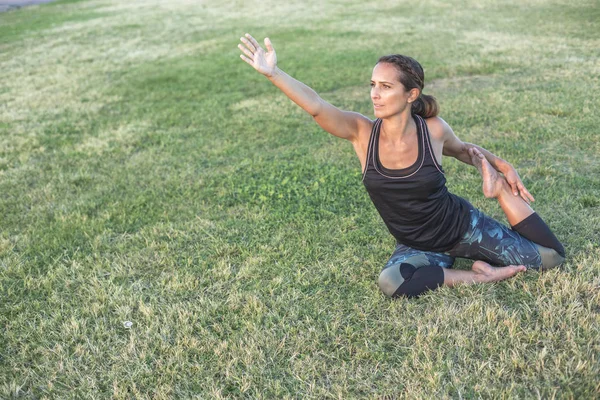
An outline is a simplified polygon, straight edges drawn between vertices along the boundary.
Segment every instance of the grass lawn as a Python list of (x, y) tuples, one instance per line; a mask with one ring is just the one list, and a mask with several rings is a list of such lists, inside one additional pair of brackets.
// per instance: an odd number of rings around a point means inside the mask
[[(0, 398), (246, 398), (553, 398), (580, 399), (600, 397), (600, 37), (600, 4), (595, 0), (365, 2), (356, 0), (316, 1), (165, 1), (60, 1), (0, 13)], [(335, 105), (373, 117), (369, 93), (371, 70), (380, 54), (399, 53), (414, 56), (426, 69), (425, 93), (437, 96), (443, 117), (462, 140), (476, 143), (513, 163), (536, 199), (535, 208), (565, 244), (569, 258), (561, 268), (544, 273), (528, 272), (502, 283), (437, 290), (414, 300), (388, 300), (377, 288), (377, 278), (395, 245), (362, 186), (360, 165), (349, 143), (329, 135), (238, 56), (237, 42), (245, 32), (272, 39), (282, 69), (310, 86)], [(449, 188), (494, 217), (504, 220), (498, 205), (482, 196), (478, 171), (455, 160), (444, 159)], [(470, 268), (468, 261), (459, 261), (456, 268)]]

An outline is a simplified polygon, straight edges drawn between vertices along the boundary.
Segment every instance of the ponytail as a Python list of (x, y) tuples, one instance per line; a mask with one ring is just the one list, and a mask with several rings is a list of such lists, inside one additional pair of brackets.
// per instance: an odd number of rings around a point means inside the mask
[(437, 116), (439, 112), (439, 106), (434, 96), (422, 94), (412, 104), (412, 113), (420, 116), (425, 119)]

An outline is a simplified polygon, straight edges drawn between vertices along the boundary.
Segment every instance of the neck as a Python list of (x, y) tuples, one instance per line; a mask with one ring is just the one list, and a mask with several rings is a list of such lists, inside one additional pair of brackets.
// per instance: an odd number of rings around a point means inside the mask
[(405, 112), (382, 119), (381, 134), (386, 140), (395, 141), (401, 141), (414, 134), (415, 130), (416, 124), (410, 112)]

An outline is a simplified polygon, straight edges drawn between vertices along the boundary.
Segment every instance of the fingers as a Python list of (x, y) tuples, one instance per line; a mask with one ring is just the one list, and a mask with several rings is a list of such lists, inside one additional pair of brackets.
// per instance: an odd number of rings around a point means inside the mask
[(505, 173), (506, 181), (507, 181), (514, 196), (520, 196), (525, 202), (529, 204), (533, 201), (535, 201), (534, 197), (528, 192), (518, 174), (511, 166), (510, 170)]
[[(238, 44), (238, 48), (251, 60), (253, 60), (256, 53), (263, 51), (260, 45), (250, 34), (246, 33), (243, 38), (242, 36), (240, 39), (245, 46)], [(264, 41), (268, 51), (273, 53), (274, 49), (271, 42), (269, 38), (265, 38)]]
[(510, 181), (507, 180), (511, 188), (512, 192), (514, 196), (518, 196), (519, 194), (519, 190), (518, 183), (512, 180)]
[(255, 54), (260, 47), (256, 41), (249, 34), (245, 34), (246, 37), (241, 37), (240, 39), (244, 45), (238, 43), (238, 47), (244, 54), (240, 54), (240, 58), (247, 63), (252, 66), (254, 66), (254, 62)]
[(250, 65), (253, 66), (253, 61), (247, 57), (243, 55), (240, 55), (240, 58)]
[(511, 187), (514, 196), (520, 196), (523, 200), (529, 204), (533, 201), (535, 201), (535, 200), (531, 194), (530, 194), (521, 181), (516, 181), (518, 182), (508, 182)]
[(251, 59), (253, 58), (254, 54), (248, 49), (240, 44), (238, 44), (238, 48), (248, 57)]
[(531, 195), (521, 182), (519, 182), (518, 185), (519, 192), (522, 198), (528, 203), (535, 201), (534, 197)]
[(250, 34), (246, 33), (245, 36), (245, 37), (250, 43), (254, 48), (255, 49), (250, 49), (254, 52), (262, 47), (259, 44)]
[[(240, 58), (250, 65), (253, 66), (254, 62), (254, 55), (252, 51), (241, 44), (238, 44), (238, 48), (245, 54), (240, 54)], [(241, 38), (242, 41), (244, 41), (244, 38)], [(248, 45), (246, 42), (244, 44)]]
[(472, 156), (473, 154), (475, 155), (481, 159), (485, 158), (485, 157), (477, 148), (473, 147), (472, 147), (468, 149), (468, 151)]
[(518, 196), (519, 194), (519, 187), (517, 183), (514, 179), (508, 179), (506, 180), (510, 186), (510, 188), (515, 196)]
[(255, 53), (257, 50), (253, 43), (250, 42), (247, 38), (243, 37), (240, 38), (240, 39), (246, 46), (251, 53)]
[(271, 42), (269, 38), (265, 38), (264, 41), (266, 47), (269, 53), (274, 51), (274, 49)]
[(526, 190), (526, 194), (530, 200), (531, 202), (535, 202), (535, 198)]

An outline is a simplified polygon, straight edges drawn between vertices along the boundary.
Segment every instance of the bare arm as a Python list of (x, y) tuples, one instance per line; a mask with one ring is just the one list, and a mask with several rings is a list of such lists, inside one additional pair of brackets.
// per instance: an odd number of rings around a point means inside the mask
[(289, 98), (312, 116), (319, 125), (326, 131), (338, 137), (353, 141), (358, 137), (359, 128), (361, 124), (371, 124), (370, 120), (358, 113), (340, 110), (323, 99), (312, 89), (303, 83), (293, 78), (277, 67), (277, 60), (275, 51), (269, 39), (264, 40), (267, 51), (266, 53), (251, 35), (247, 34), (240, 39), (244, 45), (237, 45), (244, 54), (240, 55), (242, 59), (266, 77)]
[(473, 165), (471, 157), (469, 153), (469, 148), (475, 148), (481, 152), (492, 166), (498, 171), (502, 173), (511, 187), (514, 195), (520, 195), (526, 202), (535, 201), (533, 196), (526, 189), (514, 167), (508, 162), (479, 146), (474, 144), (461, 141), (454, 133), (450, 126), (440, 118), (437, 118), (436, 125), (438, 122), (441, 126), (443, 145), (443, 153), (444, 155), (453, 157), (469, 165)]

